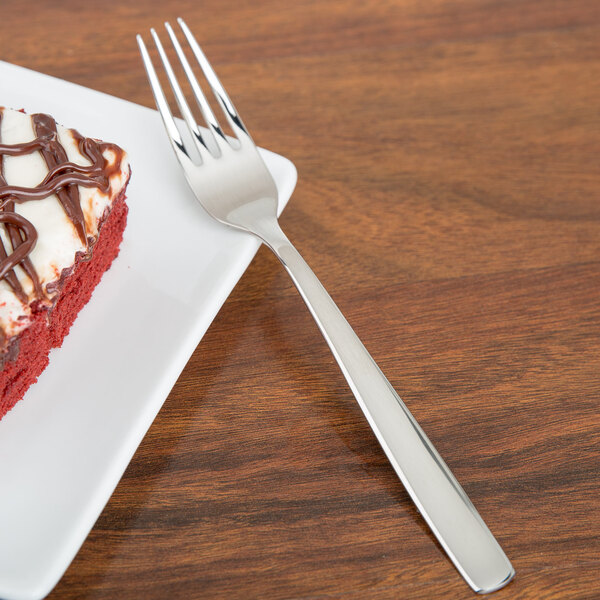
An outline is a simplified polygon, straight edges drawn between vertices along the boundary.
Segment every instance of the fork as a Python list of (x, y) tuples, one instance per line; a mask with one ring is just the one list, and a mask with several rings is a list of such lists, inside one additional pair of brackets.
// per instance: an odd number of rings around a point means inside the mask
[(196, 121), (156, 31), (151, 28), (151, 33), (179, 109), (187, 127), (187, 137), (181, 135), (142, 37), (137, 34), (137, 41), (154, 97), (175, 154), (197, 199), (207, 212), (220, 222), (255, 235), (274, 252), (291, 277), (328, 344), (361, 408), (388, 458), (418, 509), (457, 569), (474, 591), (484, 593), (499, 589), (511, 580), (515, 572), (509, 560), (460, 485), (410, 412), (372, 358), (318, 279), (280, 228), (277, 219), (278, 194), (275, 183), (237, 111), (190, 30), (182, 19), (177, 19), (184, 37), (230, 126), (234, 136), (226, 136), (203, 92), (179, 40), (169, 22), (165, 27), (207, 127), (201, 129)]

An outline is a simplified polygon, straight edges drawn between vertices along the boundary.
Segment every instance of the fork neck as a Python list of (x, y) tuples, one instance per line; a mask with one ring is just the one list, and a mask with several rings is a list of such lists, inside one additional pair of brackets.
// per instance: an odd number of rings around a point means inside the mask
[(226, 223), (235, 227), (249, 232), (258, 237), (279, 256), (279, 249), (292, 244), (281, 229), (277, 220), (277, 209), (278, 203), (276, 199), (268, 196), (264, 196), (234, 207), (220, 216)]
[(246, 227), (246, 229), (255, 235), (277, 255), (282, 260), (281, 254), (287, 248), (292, 247), (292, 244), (281, 228), (275, 216), (266, 215), (252, 221), (251, 227)]

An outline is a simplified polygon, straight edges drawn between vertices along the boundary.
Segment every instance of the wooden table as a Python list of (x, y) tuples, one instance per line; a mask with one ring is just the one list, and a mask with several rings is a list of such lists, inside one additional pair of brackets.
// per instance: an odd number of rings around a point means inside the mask
[[(299, 185), (281, 221), (457, 476), (513, 562), (517, 578), (494, 598), (600, 598), (600, 216), (598, 159), (600, 155), (600, 4), (595, 0), (428, 1), (238, 2), (225, 6), (220, 0), (83, 3), (3, 0), (0, 24), (0, 58), (147, 105), (153, 104), (133, 36), (181, 14), (195, 30), (258, 142), (290, 158), (299, 167)], [(291, 282), (270, 253), (262, 248), (195, 352), (82, 549), (52, 594), (51, 599), (223, 598), (300, 599), (474, 598), (416, 512), (383, 454)]]

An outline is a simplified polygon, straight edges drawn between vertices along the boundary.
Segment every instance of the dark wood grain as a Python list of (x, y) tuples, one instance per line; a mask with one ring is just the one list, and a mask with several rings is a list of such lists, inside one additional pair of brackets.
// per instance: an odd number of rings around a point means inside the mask
[[(334, 1), (190, 2), (48, 2), (3, 0), (0, 21), (0, 58), (150, 106), (152, 102), (133, 35), (182, 14), (197, 34), (258, 142), (294, 160), (300, 175), (297, 190), (281, 221), (449, 464), (514, 563), (517, 579), (493, 597), (544, 600), (600, 597), (600, 171), (600, 5), (596, 0)], [(391, 469), (289, 279), (266, 250), (261, 250), (196, 350), (83, 547), (50, 599), (216, 598), (319, 599), (324, 598), (473, 598), (423, 523)]]

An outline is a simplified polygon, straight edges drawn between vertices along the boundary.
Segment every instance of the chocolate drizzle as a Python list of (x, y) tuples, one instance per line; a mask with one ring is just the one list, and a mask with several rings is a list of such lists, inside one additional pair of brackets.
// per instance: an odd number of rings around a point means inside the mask
[[(82, 166), (68, 161), (67, 154), (58, 137), (56, 122), (48, 114), (34, 114), (31, 118), (36, 140), (12, 145), (4, 145), (0, 137), (0, 226), (4, 227), (13, 251), (8, 253), (0, 237), (0, 279), (7, 281), (20, 301), (26, 304), (29, 300), (14, 271), (18, 264), (32, 281), (35, 299), (42, 299), (44, 294), (38, 275), (29, 257), (37, 241), (38, 234), (33, 224), (15, 211), (15, 205), (43, 199), (55, 194), (88, 253), (91, 240), (87, 235), (84, 215), (81, 208), (79, 186), (98, 189), (105, 193), (110, 191), (110, 177), (119, 171), (123, 152), (118, 146), (84, 137), (74, 130), (69, 130), (79, 147), (79, 152), (92, 163), (88, 166)], [(23, 156), (39, 151), (50, 170), (43, 181), (33, 188), (8, 185), (4, 175), (4, 156)], [(106, 149), (114, 152), (115, 158), (112, 164), (108, 164), (103, 154)], [(4, 110), (0, 107), (0, 132)]]

